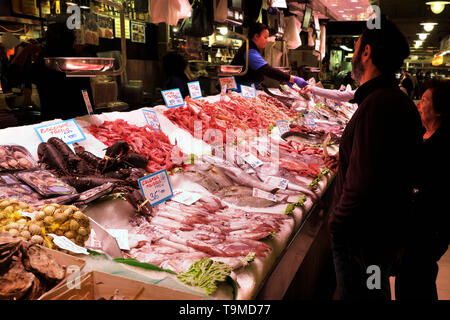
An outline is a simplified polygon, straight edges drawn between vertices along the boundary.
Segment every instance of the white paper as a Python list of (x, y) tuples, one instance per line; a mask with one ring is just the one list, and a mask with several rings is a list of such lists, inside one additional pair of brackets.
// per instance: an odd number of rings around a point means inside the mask
[(129, 243), (128, 234), (128, 230), (124, 229), (107, 229), (108, 233), (110, 233), (117, 241), (120, 248), (120, 249), (125, 250), (130, 250)]
[(264, 183), (281, 189), (286, 189), (289, 182), (288, 180), (283, 178), (273, 176), (269, 176), (265, 179)]
[(50, 235), (54, 238), (53, 241), (57, 246), (63, 249), (70, 251), (74, 253), (81, 254), (89, 255), (89, 254), (86, 248), (81, 247), (77, 245), (66, 237), (64, 236), (58, 236), (54, 234), (48, 234)]
[(255, 156), (249, 152), (245, 153), (246, 154), (241, 155), (241, 158), (250, 165), (253, 169), (263, 165), (263, 162), (260, 160)]
[(201, 194), (183, 190), (179, 189), (175, 189), (177, 190), (174, 190), (174, 195), (171, 200), (190, 206), (201, 198)]
[(255, 197), (269, 200), (275, 202), (277, 202), (277, 199), (275, 195), (271, 193), (255, 188), (253, 188), (253, 197)]

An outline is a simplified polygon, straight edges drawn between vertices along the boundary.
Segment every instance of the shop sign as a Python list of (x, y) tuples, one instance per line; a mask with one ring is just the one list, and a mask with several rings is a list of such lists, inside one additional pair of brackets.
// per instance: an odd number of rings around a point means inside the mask
[(241, 93), (243, 97), (248, 98), (255, 98), (256, 96), (256, 89), (253, 87), (249, 86), (241, 85)]
[(194, 81), (196, 82), (189, 82), (188, 85), (187, 83), (190, 94), (190, 97), (193, 99), (201, 98), (202, 96), (201, 88), (200, 85), (199, 81)]
[(60, 138), (62, 140), (67, 144), (70, 144), (81, 141), (87, 139), (83, 133), (74, 118), (64, 121), (48, 125), (40, 126), (35, 128), (36, 133), (42, 142), (46, 142), (49, 138), (54, 137)]
[(182, 95), (179, 89), (177, 88), (178, 89), (165, 90), (161, 92), (163, 96), (165, 103), (168, 108), (178, 107), (184, 105), (185, 103)]
[(286, 121), (277, 121), (277, 126), (281, 136), (282, 135), (285, 133), (290, 131), (290, 126), (288, 122)]
[(222, 87), (225, 85), (227, 85), (227, 89), (237, 89), (236, 81), (235, 80), (234, 76), (229, 76), (231, 77), (223, 77), (219, 78), (221, 88)]
[(146, 42), (145, 33), (145, 29), (146, 25), (143, 23), (136, 22), (132, 21), (131, 24), (131, 41), (134, 42), (140, 43), (144, 43)]
[(314, 118), (312, 114), (304, 114), (305, 122), (306, 126), (307, 125), (313, 126), (316, 125)]
[(138, 179), (138, 183), (143, 194), (152, 206), (154, 206), (169, 199), (173, 196), (173, 192), (170, 183), (166, 170), (165, 169), (145, 177)]
[(142, 111), (146, 120), (148, 125), (153, 127), (154, 129), (159, 131), (160, 124), (157, 115), (155, 111), (143, 109)]

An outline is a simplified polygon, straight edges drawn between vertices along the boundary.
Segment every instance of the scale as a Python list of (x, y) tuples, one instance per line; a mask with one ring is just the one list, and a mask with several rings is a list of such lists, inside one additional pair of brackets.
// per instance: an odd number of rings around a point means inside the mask
[(93, 77), (97, 75), (113, 76), (117, 76), (122, 74), (126, 67), (126, 49), (125, 26), (124, 12), (122, 6), (114, 2), (107, 0), (99, 0), (97, 1), (113, 7), (117, 9), (120, 13), (121, 39), (121, 48), (122, 62), (119, 69), (115, 70), (112, 70), (115, 58), (80, 57), (59, 57), (45, 58), (45, 63), (48, 68), (65, 73), (67, 77)]
[(248, 38), (244, 35), (236, 33), (232, 31), (229, 31), (228, 33), (242, 39), (246, 44), (245, 62), (246, 60), (244, 72), (243, 70), (242, 72), (243, 66), (229, 65), (221, 65), (217, 67), (217, 70), (218, 76), (241, 76), (245, 75), (248, 71), (248, 59), (249, 43)]

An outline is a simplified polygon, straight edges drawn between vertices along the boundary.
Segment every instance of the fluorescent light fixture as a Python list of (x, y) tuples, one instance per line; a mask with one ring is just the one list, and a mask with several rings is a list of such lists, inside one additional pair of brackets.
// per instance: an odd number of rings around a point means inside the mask
[(431, 11), (436, 14), (440, 14), (445, 8), (445, 7), (446, 4), (450, 4), (450, 2), (446, 1), (429, 1), (431, 2), (426, 2), (426, 4), (431, 6)]
[(341, 45), (340, 48), (344, 50), (349, 52), (353, 52), (353, 50), (344, 45)]
[(417, 36), (418, 34), (420, 40), (425, 40), (429, 34), (427, 33), (417, 33)]
[(433, 27), (439, 23), (427, 22), (426, 23), (422, 23), (419, 25), (423, 25), (425, 31), (430, 32), (435, 28)]

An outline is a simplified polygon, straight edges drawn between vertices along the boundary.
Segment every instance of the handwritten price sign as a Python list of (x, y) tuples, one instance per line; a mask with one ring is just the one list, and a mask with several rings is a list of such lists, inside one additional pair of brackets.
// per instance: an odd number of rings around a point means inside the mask
[(153, 207), (154, 206), (169, 199), (173, 196), (173, 193), (166, 170), (165, 169), (145, 177), (138, 179), (139, 184), (142, 192), (145, 197), (150, 203)]
[(49, 138), (54, 137), (60, 138), (62, 140), (67, 144), (70, 144), (81, 141), (87, 139), (83, 133), (77, 123), (74, 119), (68, 120), (52, 124), (36, 127), (35, 130), (39, 137), (42, 142), (46, 142)]
[(194, 81), (196, 82), (189, 82), (188, 85), (187, 83), (190, 94), (190, 97), (193, 99), (197, 99), (202, 97), (202, 94), (200, 85), (199, 81)]
[(223, 77), (219, 78), (220, 84), (222, 88), (225, 85), (227, 85), (227, 89), (237, 89), (237, 87), (236, 82), (234, 76), (229, 76), (231, 77)]
[(170, 90), (165, 90), (161, 92), (162, 94), (167, 107), (170, 108), (177, 107), (181, 106), (185, 104), (183, 97), (179, 89), (172, 89)]
[(288, 122), (286, 121), (277, 121), (277, 126), (280, 132), (280, 135), (284, 135), (283, 134), (290, 131), (290, 126)]
[(306, 125), (312, 126), (316, 125), (314, 118), (312, 114), (304, 114), (305, 122)]
[(155, 130), (159, 130), (160, 124), (157, 115), (154, 111), (143, 109), (142, 111), (146, 120), (148, 124), (148, 125), (152, 126)]
[(246, 86), (245, 85), (241, 85), (241, 93), (243, 97), (248, 98), (255, 98), (256, 96), (256, 91), (254, 87)]

